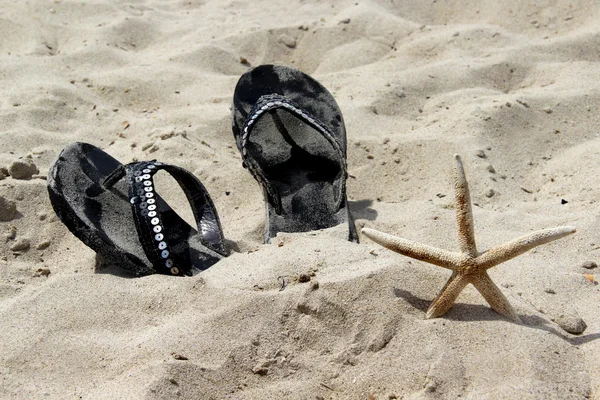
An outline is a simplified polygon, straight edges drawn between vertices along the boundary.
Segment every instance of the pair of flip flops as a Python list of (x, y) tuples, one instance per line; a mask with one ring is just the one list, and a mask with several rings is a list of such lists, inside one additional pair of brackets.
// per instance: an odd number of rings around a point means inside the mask
[[(175, 275), (192, 275), (211, 266), (228, 254), (217, 211), (206, 189), (194, 175), (184, 169), (155, 161), (136, 162), (124, 165), (97, 147), (84, 143), (75, 143), (62, 151), (50, 169), (48, 179), (48, 190), (55, 212), (72, 233), (109, 262), (117, 264), (138, 276), (159, 273)], [(244, 73), (236, 86), (233, 102), (233, 133), (245, 166), (263, 188), (267, 211), (264, 239), (266, 243), (279, 232), (303, 232), (327, 228), (343, 223), (349, 224), (348, 240), (359, 241), (348, 206), (346, 194), (346, 137), (342, 115), (332, 95), (318, 82), (300, 71), (282, 66), (262, 65)], [(196, 222), (196, 228), (191, 227), (156, 192), (153, 178), (158, 171), (166, 171), (178, 182), (190, 203)]]

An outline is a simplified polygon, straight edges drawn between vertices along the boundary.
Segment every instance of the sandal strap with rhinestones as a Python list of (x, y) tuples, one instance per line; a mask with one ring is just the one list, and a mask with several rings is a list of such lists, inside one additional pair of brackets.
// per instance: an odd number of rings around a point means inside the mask
[[(206, 269), (227, 254), (218, 214), (206, 189), (194, 175), (181, 168), (155, 161), (139, 162), (124, 165), (96, 147), (85, 143), (76, 143), (63, 150), (50, 169), (48, 179), (48, 188), (52, 205), (60, 219), (75, 235), (109, 262), (118, 264), (139, 276), (154, 273), (162, 273), (176, 275), (191, 275), (193, 271)], [(168, 172), (178, 183), (184, 192), (191, 206), (196, 222), (196, 230), (188, 224), (156, 193), (153, 176), (160, 170)]]
[(157, 270), (166, 270), (175, 275), (180, 274), (189, 269), (184, 266), (190, 265), (190, 254), (187, 239), (189, 233), (187, 229), (169, 224), (169, 215), (175, 212), (159, 199), (155, 192), (154, 175), (161, 170), (168, 172), (178, 183), (184, 192), (191, 206), (201, 238), (201, 243), (216, 252), (225, 255), (226, 251), (223, 244), (224, 240), (220, 223), (213, 203), (204, 187), (198, 179), (186, 170), (175, 166), (154, 161), (130, 163), (124, 166), (130, 183), (130, 200), (140, 240), (148, 258)]
[(270, 94), (261, 96), (249, 113), (247, 117), (242, 130), (241, 145), (241, 151), (243, 162), (254, 177), (265, 189), (272, 204), (276, 209), (279, 214), (282, 212), (280, 195), (275, 187), (266, 177), (260, 166), (249, 154), (246, 147), (251, 133), (256, 122), (263, 114), (276, 109), (284, 109), (314, 128), (318, 132), (330, 143), (334, 150), (340, 167), (340, 171), (344, 171), (344, 175), (340, 181), (336, 195), (336, 201), (335, 206), (336, 212), (341, 206), (343, 201), (346, 188), (346, 173), (347, 167), (344, 152), (334, 136), (325, 125), (325, 124), (295, 103), (281, 95), (275, 94)]

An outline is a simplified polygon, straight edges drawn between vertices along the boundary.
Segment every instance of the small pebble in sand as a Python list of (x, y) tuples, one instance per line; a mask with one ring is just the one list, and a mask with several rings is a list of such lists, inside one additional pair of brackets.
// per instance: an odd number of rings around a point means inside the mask
[(152, 147), (154, 144), (153, 142), (149, 142), (145, 144), (144, 144), (141, 149), (143, 150), (141, 151), (145, 151)]
[(341, 20), (338, 22), (341, 24), (349, 24), (351, 20), (350, 18), (345, 18)]
[(4, 197), (0, 195), (0, 221), (7, 222), (5, 221), (10, 221), (16, 217), (17, 211), (16, 204), (15, 202)]
[(485, 196), (489, 198), (493, 197), (495, 195), (495, 191), (494, 190), (490, 188), (490, 189), (485, 192)]
[(530, 107), (528, 103), (524, 100), (518, 99), (515, 101), (523, 106), (523, 107), (528, 108)]
[(41, 277), (43, 276), (48, 277), (51, 273), (50, 269), (46, 268), (40, 268), (34, 273), (33, 277)]
[(424, 388), (426, 392), (431, 393), (435, 392), (437, 389), (438, 383), (432, 379), (430, 378), (428, 378), (428, 382), (424, 385)]
[(51, 241), (49, 240), (45, 240), (37, 244), (36, 249), (39, 250), (43, 250), (49, 247), (51, 243)]
[(9, 165), (8, 170), (9, 175), (14, 179), (29, 179), (35, 174), (39, 174), (39, 169), (33, 162), (29, 160), (17, 160)]
[(546, 288), (544, 291), (549, 294), (556, 294), (556, 292), (551, 288)]
[(13, 225), (10, 225), (8, 229), (6, 234), (6, 238), (9, 240), (14, 240), (16, 236), (17, 232), (17, 228)]
[(543, 110), (545, 113), (550, 114), (553, 112), (551, 108), (547, 107), (546, 106)]
[(283, 34), (279, 36), (279, 41), (289, 48), (295, 48), (297, 43), (296, 44), (296, 39), (286, 34)]
[(594, 269), (598, 267), (597, 263), (596, 263), (592, 261), (586, 261), (580, 266), (586, 269)]
[(189, 360), (186, 356), (173, 352), (171, 354), (174, 359), (177, 360)]
[(568, 314), (570, 315), (560, 315), (555, 321), (562, 329), (569, 333), (578, 335), (584, 332), (587, 327), (587, 325), (583, 319), (576, 315)]
[(287, 287), (288, 283), (288, 278), (284, 276), (279, 276), (278, 279), (279, 287), (280, 285), (279, 291), (282, 291)]
[(28, 250), (30, 247), (30, 243), (29, 239), (25, 238), (19, 238), (10, 248), (10, 250), (15, 252)]
[(487, 169), (487, 171), (491, 173), (495, 173), (496, 172), (494, 167), (492, 165), (488, 165), (486, 169)]
[(262, 376), (267, 375), (268, 371), (268, 368), (262, 366), (261, 363), (253, 368), (252, 370), (254, 374), (260, 375)]
[(487, 156), (484, 151), (483, 149), (480, 149), (476, 151), (475, 155), (480, 158), (484, 159), (488, 157)]
[(310, 281), (311, 280), (311, 276), (308, 274), (300, 274), (298, 280), (301, 283), (305, 283)]

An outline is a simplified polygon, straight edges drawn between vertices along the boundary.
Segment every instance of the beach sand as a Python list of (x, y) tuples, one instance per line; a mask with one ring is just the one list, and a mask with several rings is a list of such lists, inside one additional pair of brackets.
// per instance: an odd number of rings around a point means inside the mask
[[(600, 257), (600, 3), (596, 0), (539, 2), (499, 1), (230, 1), (2, 0), (0, 6), (0, 166), (13, 175), (0, 180), (0, 241), (0, 399), (600, 399), (600, 269), (583, 267)], [(344, 240), (348, 227), (340, 226), (320, 232), (280, 235), (269, 244), (262, 244), (265, 215), (261, 189), (242, 165), (231, 131), (231, 101), (237, 78), (252, 66), (275, 63), (292, 66), (312, 75), (333, 93), (343, 113), (348, 136), (348, 195), (358, 228), (369, 227), (452, 251), (458, 251), (452, 178), (453, 153), (462, 155), (471, 190), (478, 248), (482, 251), (533, 231), (563, 225), (575, 226), (578, 233), (538, 248), (489, 271), (524, 323), (516, 324), (494, 312), (472, 285), (467, 287), (444, 317), (427, 321), (425, 312), (448, 278), (450, 271), (396, 254), (362, 236), (360, 245)], [(54, 214), (45, 189), (47, 170), (62, 148), (76, 141), (91, 142), (121, 161), (156, 159), (186, 168), (201, 179), (215, 202), (232, 254), (208, 270), (189, 279), (155, 275), (136, 279), (97, 261), (95, 253), (73, 236)], [(183, 194), (165, 177), (161, 194), (191, 222), (192, 216)], [(16, 179), (30, 161), (38, 167), (30, 179)]]

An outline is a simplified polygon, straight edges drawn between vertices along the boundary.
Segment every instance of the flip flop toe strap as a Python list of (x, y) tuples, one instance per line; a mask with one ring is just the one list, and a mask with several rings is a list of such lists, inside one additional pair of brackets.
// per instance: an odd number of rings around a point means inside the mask
[(146, 255), (157, 272), (177, 275), (190, 274), (191, 259), (188, 239), (193, 233), (188, 224), (175, 224), (171, 222), (177, 213), (156, 195), (153, 176), (160, 170), (165, 170), (176, 180), (184, 192), (191, 206), (197, 225), (197, 229), (200, 234), (202, 244), (207, 248), (225, 256), (224, 240), (220, 223), (215, 207), (206, 190), (199, 180), (193, 175), (187, 171), (178, 167), (154, 161), (147, 162), (137, 162), (125, 165), (119, 168), (105, 179), (104, 186), (111, 186), (125, 176), (129, 184), (129, 196), (138, 236)]
[(341, 206), (344, 198), (347, 174), (347, 170), (345, 154), (335, 137), (322, 122), (307, 111), (285, 97), (278, 94), (269, 94), (260, 97), (251, 110), (246, 119), (242, 130), (241, 143), (241, 149), (243, 164), (251, 173), (254, 177), (266, 190), (269, 200), (279, 215), (282, 211), (281, 206), (281, 200), (276, 188), (271, 184), (258, 164), (249, 154), (247, 147), (249, 137), (257, 120), (266, 112), (276, 109), (284, 109), (292, 114), (313, 128), (318, 132), (332, 145), (341, 168), (342, 176), (339, 185), (335, 185), (337, 188), (335, 208), (337, 212)]

